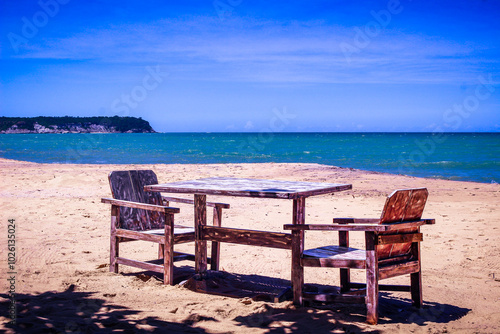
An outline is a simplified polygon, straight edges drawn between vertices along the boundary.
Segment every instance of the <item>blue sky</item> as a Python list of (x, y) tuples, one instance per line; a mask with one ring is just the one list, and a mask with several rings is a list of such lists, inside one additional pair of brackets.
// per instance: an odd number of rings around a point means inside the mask
[(500, 131), (500, 0), (435, 1), (255, 1), (246, 0), (168, 1), (103, 1), (59, 0), (24, 1), (4, 0), (0, 4), (1, 58), (0, 115), (5, 116), (136, 116), (148, 120), (155, 130), (162, 132), (195, 131), (334, 131)]

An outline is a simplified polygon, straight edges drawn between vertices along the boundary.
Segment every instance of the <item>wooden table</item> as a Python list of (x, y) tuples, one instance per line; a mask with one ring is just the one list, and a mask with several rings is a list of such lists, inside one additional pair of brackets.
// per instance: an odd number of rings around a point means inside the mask
[[(346, 190), (352, 189), (352, 184), (340, 184), (305, 182), (252, 179), (216, 177), (145, 186), (144, 190), (157, 192), (194, 194), (195, 208), (195, 229), (196, 233), (195, 250), (195, 272), (203, 277), (207, 270), (207, 241), (214, 242), (212, 249), (212, 257), (219, 252), (220, 242), (225, 242), (249, 245), (287, 249), (295, 247), (304, 248), (302, 237), (302, 244), (293, 244), (291, 234), (263, 231), (230, 228), (218, 226), (207, 226), (206, 196), (210, 195), (264, 198), (293, 199), (293, 224), (305, 224), (305, 201), (307, 197), (333, 193)], [(294, 269), (300, 264), (292, 263), (292, 286), (296, 286), (301, 282), (294, 282)]]

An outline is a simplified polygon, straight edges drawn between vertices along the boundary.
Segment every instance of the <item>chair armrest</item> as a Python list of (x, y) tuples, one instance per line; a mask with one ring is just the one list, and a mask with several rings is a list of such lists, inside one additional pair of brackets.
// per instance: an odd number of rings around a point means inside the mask
[(120, 200), (108, 198), (102, 198), (100, 202), (118, 206), (134, 208), (167, 213), (179, 213), (180, 209), (178, 208), (149, 204)]
[(372, 218), (333, 218), (333, 223), (336, 224), (378, 224), (380, 223), (380, 219)]
[[(334, 218), (333, 221), (334, 224), (380, 224), (380, 219), (364, 218)], [(384, 225), (394, 225), (393, 227), (397, 226), (397, 228), (404, 228), (402, 224), (408, 224), (407, 227), (411, 227), (418, 226), (426, 224), (435, 224), (435, 219), (421, 219), (419, 220), (397, 223), (381, 224)], [(391, 231), (395, 228), (390, 228)], [(413, 224), (415, 226), (410, 226)]]
[(402, 229), (406, 229), (418, 227), (428, 224), (435, 224), (435, 219), (420, 219), (420, 220), (404, 222), (400, 223), (395, 223), (383, 224), (381, 225), (386, 226), (386, 231), (392, 231)]
[(285, 224), (284, 227), (285, 230), (300, 231), (308, 230), (329, 231), (387, 231), (387, 225), (373, 224), (339, 224), (335, 225), (325, 224)]
[(230, 204), (224, 203), (207, 202), (207, 206), (214, 207), (219, 207), (224, 209), (228, 209), (230, 208)]
[[(300, 231), (309, 230), (332, 231), (392, 231), (396, 230), (412, 228), (421, 226), (427, 224), (435, 224), (435, 219), (423, 219), (419, 220), (399, 223), (385, 224), (371, 224), (367, 222), (360, 223), (344, 224), (332, 224), (334, 225), (326, 224), (285, 224), (284, 227), (285, 230)], [(358, 221), (355, 218), (354, 221)], [(367, 221), (371, 219), (367, 219)]]
[[(179, 198), (173, 197), (168, 197), (162, 196), (162, 199), (168, 201), (180, 203), (190, 204), (194, 204), (194, 200), (190, 199)], [(214, 207), (227, 208), (225, 209), (230, 208), (230, 204), (222, 203), (218, 203), (208, 202), (205, 204), (209, 207)]]

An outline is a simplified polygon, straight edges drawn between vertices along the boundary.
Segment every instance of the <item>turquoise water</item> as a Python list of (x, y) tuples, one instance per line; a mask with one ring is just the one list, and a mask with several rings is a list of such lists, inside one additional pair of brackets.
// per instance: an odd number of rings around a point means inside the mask
[(451, 133), (438, 135), (429, 133), (157, 133), (153, 134), (0, 134), (0, 157), (19, 160), (48, 163), (70, 163), (112, 164), (196, 163), (289, 162), (316, 163), (342, 167), (426, 177), (483, 182), (500, 182), (500, 133)]

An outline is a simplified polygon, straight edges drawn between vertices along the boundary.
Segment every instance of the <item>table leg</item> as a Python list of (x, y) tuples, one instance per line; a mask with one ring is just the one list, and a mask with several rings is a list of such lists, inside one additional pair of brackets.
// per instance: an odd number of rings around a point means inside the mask
[[(304, 231), (293, 231), (292, 236), (292, 259), (291, 278), (293, 294), (293, 302), (297, 305), (302, 305), (302, 296), (304, 281), (304, 269), (301, 263), (301, 258), (304, 248)], [(305, 198), (300, 198), (293, 200), (293, 224), (305, 224)]]
[(202, 276), (206, 273), (207, 269), (207, 244), (206, 240), (203, 240), (201, 234), (201, 230), (204, 225), (205, 227), (207, 223), (206, 202), (206, 195), (195, 194), (194, 196), (195, 208), (194, 206), (195, 226), (195, 272)]

